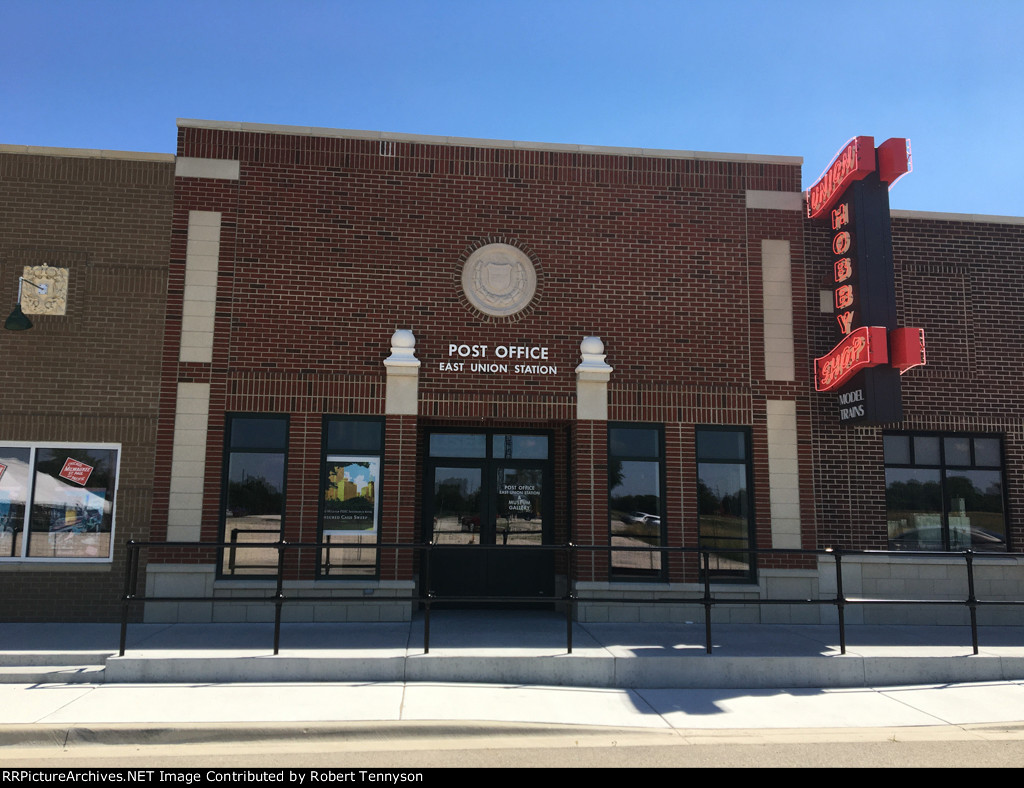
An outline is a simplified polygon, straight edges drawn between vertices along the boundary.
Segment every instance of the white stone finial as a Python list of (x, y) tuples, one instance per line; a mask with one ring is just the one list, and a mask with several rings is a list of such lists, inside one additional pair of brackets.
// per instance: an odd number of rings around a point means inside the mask
[(416, 341), (415, 337), (412, 331), (408, 329), (398, 329), (393, 333), (391, 340), (392, 348), (414, 348)]
[(412, 331), (408, 329), (397, 329), (391, 337), (391, 354), (384, 362), (385, 367), (419, 367), (421, 362), (415, 357), (415, 346), (416, 340)]
[(604, 344), (600, 337), (594, 336), (587, 336), (581, 341), (580, 348), (584, 357), (591, 355), (599, 355), (604, 353)]
[(588, 336), (582, 340), (580, 346), (582, 363), (576, 368), (576, 373), (599, 373), (607, 378), (613, 369), (605, 362), (604, 344), (600, 337), (594, 336)]

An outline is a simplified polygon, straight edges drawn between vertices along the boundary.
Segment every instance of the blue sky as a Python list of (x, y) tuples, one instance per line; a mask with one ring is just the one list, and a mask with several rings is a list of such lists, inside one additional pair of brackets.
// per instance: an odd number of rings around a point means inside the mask
[(734, 0), (543, 0), (203, 0), (2, 0), (0, 18), (0, 143), (48, 146), (174, 152), (177, 117), (597, 145), (803, 156), (805, 189), (851, 135), (911, 138), (915, 170), (890, 192), (893, 208), (1024, 216), (1024, 157), (1020, 149), (1024, 122), (1024, 3), (1019, 0), (908, 0), (831, 2)]

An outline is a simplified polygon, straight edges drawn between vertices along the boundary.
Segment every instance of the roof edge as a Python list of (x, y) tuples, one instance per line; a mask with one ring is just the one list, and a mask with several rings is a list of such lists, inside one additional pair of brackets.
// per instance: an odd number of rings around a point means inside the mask
[(539, 150), (578, 153), (667, 158), (802, 165), (804, 157), (761, 154), (748, 154), (619, 147), (470, 138), (413, 134), (390, 132), (279, 125), (256, 123), (179, 118), (176, 125), (180, 128), (192, 128), (289, 135), (413, 142), (425, 144), (522, 150)]
[(51, 147), (7, 144), (0, 144), (0, 153), (70, 157), (81, 158), (92, 158), (114, 160), (128, 160), (162, 162), (173, 163), (176, 159), (175, 154), (143, 152)]
[(894, 218), (917, 219), (940, 221), (956, 221), (980, 223), (1017, 224), (1024, 225), (1024, 217), (977, 214), (968, 214), (892, 209), (889, 215)]

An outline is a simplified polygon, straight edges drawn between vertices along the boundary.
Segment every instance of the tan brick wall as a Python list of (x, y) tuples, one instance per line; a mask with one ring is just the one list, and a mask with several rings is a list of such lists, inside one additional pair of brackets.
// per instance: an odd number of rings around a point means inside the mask
[(0, 331), (0, 441), (65, 441), (71, 443), (120, 443), (122, 447), (113, 564), (0, 564), (0, 592), (3, 620), (112, 620), (119, 616), (125, 540), (148, 538), (150, 519), (168, 253), (173, 176), (171, 157), (93, 158), (85, 155), (40, 155), (0, 152), (0, 306), (4, 317), (17, 300), (17, 277), (24, 266), (46, 264), (69, 269), (68, 307), (66, 316), (32, 315), (33, 329), (21, 332)]

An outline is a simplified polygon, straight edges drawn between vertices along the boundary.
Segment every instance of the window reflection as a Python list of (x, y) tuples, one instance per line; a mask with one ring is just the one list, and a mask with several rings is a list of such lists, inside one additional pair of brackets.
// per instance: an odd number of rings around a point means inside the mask
[(324, 535), (323, 540), (327, 545), (321, 552), (321, 572), (323, 576), (343, 577), (356, 576), (374, 577), (377, 573), (376, 560), (377, 534), (342, 534), (335, 532)]
[(700, 547), (714, 550), (708, 557), (708, 571), (717, 579), (752, 579), (754, 566), (751, 554), (747, 552), (752, 544), (752, 517), (749, 486), (751, 476), (748, 445), (749, 435), (745, 429), (707, 429), (697, 430), (697, 498), (699, 541)]
[(537, 435), (497, 434), (492, 437), (492, 457), (500, 459), (548, 459), (548, 436)]
[(429, 451), (431, 457), (449, 457), (482, 458), (486, 457), (486, 434), (460, 434), (432, 433), (429, 440)]
[(609, 429), (609, 453), (614, 456), (657, 458), (660, 453), (660, 431), (653, 428), (613, 427)]
[(273, 544), (281, 539), (285, 501), (286, 453), (288, 438), (288, 419), (284, 416), (230, 416), (227, 426), (229, 438), (228, 454), (225, 459), (225, 494), (221, 525), (221, 539), (228, 543), (222, 556), (222, 573), (231, 576), (277, 574), (278, 552), (274, 547), (252, 546)]
[(25, 518), (29, 492), (30, 470), (30, 448), (0, 447), (0, 557), (21, 557)]
[(907, 468), (886, 468), (886, 495), (888, 534), (891, 549), (916, 550), (944, 550), (942, 534), (942, 497), (939, 470)]
[(40, 448), (36, 450), (27, 558), (110, 558), (117, 457), (116, 449), (57, 448)]
[[(611, 470), (610, 483), (610, 514), (611, 542), (613, 546), (636, 547), (660, 547), (662, 533), (661, 466), (659, 462), (636, 460), (611, 460), (609, 464)], [(661, 567), (661, 554), (654, 552), (630, 551), (612, 551), (612, 566), (614, 570), (626, 573), (659, 571)]]
[(480, 468), (466, 468), (436, 467), (434, 473), (434, 504), (433, 539), (436, 544), (479, 544), (481, 528), (481, 490), (482, 472)]
[(986, 470), (957, 470), (947, 471), (946, 480), (950, 549), (1001, 550), (1006, 549), (1006, 528), (1002, 509), (1003, 495), (1001, 475), (998, 471)]
[(284, 501), (284, 484), (285, 462), (284, 455), (276, 453), (235, 453), (230, 456), (228, 476), (226, 507), (224, 513), (225, 540), (236, 546), (228, 548), (226, 570), (228, 574), (272, 574), (277, 572), (277, 551), (269, 547), (244, 547), (248, 543), (273, 543), (280, 538)]
[(962, 435), (906, 435), (884, 435), (888, 545), (893, 550), (1007, 550), (1001, 442), (999, 437), (974, 437)]
[(742, 551), (749, 546), (749, 501), (746, 487), (747, 469), (745, 464), (700, 463), (698, 467), (698, 512), (700, 520), (700, 536), (701, 546), (717, 550), (736, 550), (736, 552), (716, 552), (709, 555), (709, 569), (720, 572), (748, 572), (750, 568), (750, 556)]

